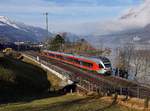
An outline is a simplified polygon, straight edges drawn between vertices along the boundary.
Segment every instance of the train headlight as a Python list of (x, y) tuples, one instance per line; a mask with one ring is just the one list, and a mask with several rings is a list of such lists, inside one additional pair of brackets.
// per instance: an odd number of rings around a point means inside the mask
[(98, 73), (103, 74), (105, 74), (107, 71), (104, 69), (102, 69), (98, 71)]

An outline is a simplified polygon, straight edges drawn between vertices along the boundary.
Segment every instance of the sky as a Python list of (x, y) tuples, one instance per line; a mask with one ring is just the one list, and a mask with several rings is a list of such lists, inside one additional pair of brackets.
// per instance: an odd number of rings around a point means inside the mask
[(47, 12), (49, 13), (49, 30), (54, 31), (66, 31), (72, 28), (74, 30), (72, 27), (74, 27), (80, 24), (88, 23), (101, 22), (105, 21), (119, 18), (119, 17), (123, 12), (131, 7), (135, 7), (142, 3), (142, 0), (0, 0), (0, 15), (9, 17), (12, 20), (35, 26), (39, 26), (40, 27), (45, 28), (45, 18), (44, 13)]

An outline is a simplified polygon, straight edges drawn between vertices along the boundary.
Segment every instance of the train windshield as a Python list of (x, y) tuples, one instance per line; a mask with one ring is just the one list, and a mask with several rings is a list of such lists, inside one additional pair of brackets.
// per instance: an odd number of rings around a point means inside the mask
[(106, 63), (104, 64), (106, 68), (110, 68), (111, 66), (111, 64), (110, 63)]
[(104, 68), (102, 64), (99, 64), (99, 68)]
[(109, 59), (105, 57), (101, 57), (101, 59), (103, 62), (104, 63), (110, 63)]
[(105, 57), (101, 57), (101, 59), (103, 63), (106, 68), (110, 68), (111, 67), (111, 63), (109, 59)]

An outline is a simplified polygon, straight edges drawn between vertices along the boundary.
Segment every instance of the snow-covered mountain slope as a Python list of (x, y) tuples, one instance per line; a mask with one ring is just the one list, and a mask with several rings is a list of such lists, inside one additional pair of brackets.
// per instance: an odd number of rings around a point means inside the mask
[(132, 42), (146, 43), (150, 43), (150, 0), (144, 0), (144, 2), (140, 5), (137, 7), (132, 8), (127, 11), (126, 14), (123, 15), (119, 20), (126, 23), (131, 24), (129, 25), (135, 27), (133, 28), (127, 27), (127, 29), (123, 30), (118, 34), (117, 33), (118, 37), (117, 39), (121, 41), (121, 40), (125, 42), (129, 42), (134, 41)]
[(150, 0), (144, 0), (144, 2), (140, 5), (137, 7), (132, 8), (127, 11), (124, 15), (120, 17), (120, 20), (126, 21), (130, 23), (137, 24), (142, 25), (140, 26), (145, 26), (149, 24), (150, 24)]
[[(12, 41), (19, 41), (17, 40), (22, 41), (40, 41), (44, 39), (45, 39), (45, 38), (47, 35), (47, 31), (41, 28), (37, 27), (29, 26), (22, 23), (20, 23), (12, 21), (8, 18), (4, 16), (0, 16), (0, 38), (7, 39), (5, 40)], [(49, 33), (50, 35), (52, 34), (50, 33)]]
[(13, 22), (11, 21), (6, 17), (4, 16), (0, 16), (0, 25), (8, 25), (18, 29), (20, 28)]
[[(107, 45), (112, 47), (112, 43), (113, 45), (120, 44), (130, 42), (134, 42), (140, 44), (150, 44), (150, 0), (145, 0), (141, 5), (134, 7), (130, 9), (123, 15), (117, 20), (112, 22), (110, 25), (109, 21), (103, 28), (107, 27), (105, 26), (111, 27), (111, 28), (113, 31), (111, 33), (95, 35), (95, 36), (93, 35), (89, 37), (88, 36), (89, 41), (90, 41), (95, 44), (98, 43), (96, 44), (101, 43), (98, 41), (102, 41)], [(111, 31), (107, 30), (109, 28), (105, 29), (109, 32)]]
[(142, 19), (146, 18), (149, 19), (150, 17), (150, 0), (145, 0), (145, 2), (138, 7), (135, 7), (128, 10), (130, 11), (126, 11), (128, 12), (122, 16), (121, 19), (139, 19), (144, 18)]

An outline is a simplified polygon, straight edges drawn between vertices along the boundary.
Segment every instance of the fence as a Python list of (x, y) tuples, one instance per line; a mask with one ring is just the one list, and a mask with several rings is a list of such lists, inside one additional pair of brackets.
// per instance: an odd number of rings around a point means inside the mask
[[(150, 89), (139, 85), (137, 84), (131, 85), (132, 83), (128, 85), (125, 86), (121, 85), (116, 81), (117, 79), (112, 79), (113, 81), (106, 80), (102, 78), (99, 78), (95, 75), (94, 74), (91, 78), (91, 76), (87, 74), (83, 75), (84, 74), (79, 74), (67, 71), (57, 66), (53, 65), (47, 61), (41, 60), (40, 58), (39, 62), (45, 65), (59, 73), (66, 77), (67, 79), (75, 82), (78, 82), (78, 85), (83, 88), (87, 90), (88, 91), (99, 92), (97, 93), (102, 92), (105, 94), (112, 94), (117, 92), (118, 94), (123, 95), (127, 95), (133, 97), (141, 98), (145, 98), (150, 97)], [(32, 59), (37, 60), (37, 58), (31, 55), (27, 55), (30, 56)], [(113, 83), (115, 83), (115, 80), (117, 84), (117, 85)], [(122, 82), (125, 82), (123, 79)]]

